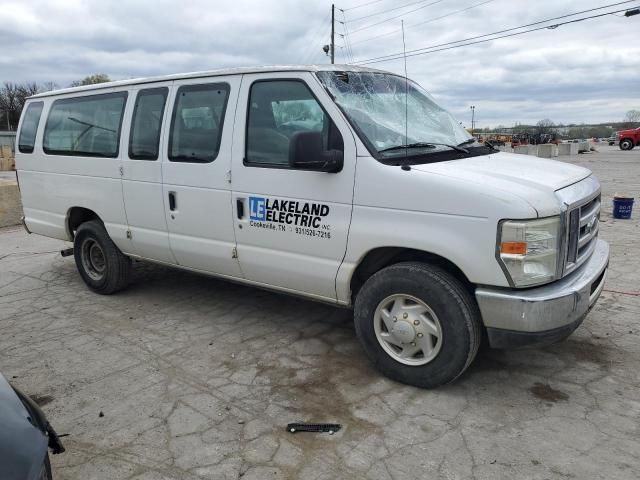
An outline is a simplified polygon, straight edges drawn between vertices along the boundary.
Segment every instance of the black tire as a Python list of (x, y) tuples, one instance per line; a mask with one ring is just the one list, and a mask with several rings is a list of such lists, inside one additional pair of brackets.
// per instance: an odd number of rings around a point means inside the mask
[(629, 150), (633, 149), (634, 145), (633, 141), (630, 139), (625, 139), (620, 141), (619, 148), (622, 150)]
[[(369, 278), (358, 293), (354, 307), (354, 316), (356, 332), (369, 358), (377, 369), (390, 378), (403, 383), (424, 388), (434, 388), (454, 381), (467, 369), (475, 357), (481, 342), (482, 332), (479, 310), (473, 297), (457, 279), (442, 269), (419, 262), (403, 262), (384, 268)], [(382, 346), (376, 335), (374, 323), (376, 310), (381, 303), (390, 297), (397, 294), (409, 295), (420, 300), (430, 307), (437, 317), (442, 331), (442, 340), (438, 354), (426, 364), (417, 366), (404, 364), (392, 357)]]
[(114, 293), (126, 287), (129, 282), (131, 271), (131, 260), (120, 251), (110, 238), (103, 224), (98, 220), (91, 220), (80, 225), (76, 232), (74, 240), (74, 257), (77, 268), (83, 280), (91, 290), (97, 293), (106, 295)]

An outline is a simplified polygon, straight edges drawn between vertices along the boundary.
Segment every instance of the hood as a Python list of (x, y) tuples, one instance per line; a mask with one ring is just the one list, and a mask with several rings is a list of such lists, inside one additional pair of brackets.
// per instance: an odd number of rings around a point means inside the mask
[(421, 165), (412, 165), (412, 169), (420, 171), (454, 178), (483, 185), (490, 190), (497, 190), (514, 195), (528, 202), (538, 213), (540, 217), (555, 215), (559, 213), (560, 201), (555, 195), (556, 191), (588, 177), (591, 173), (588, 169), (559, 161), (503, 152), (498, 152), (494, 154)]

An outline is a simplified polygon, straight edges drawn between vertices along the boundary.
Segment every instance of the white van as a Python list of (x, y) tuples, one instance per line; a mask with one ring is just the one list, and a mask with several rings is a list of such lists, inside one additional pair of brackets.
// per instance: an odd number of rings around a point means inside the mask
[(339, 65), (233, 69), (108, 83), (44, 93), (28, 99), (20, 125), (16, 158), (27, 231), (73, 242), (76, 265), (86, 284), (97, 293), (110, 294), (126, 287), (134, 259), (146, 260), (354, 308), (355, 328), (369, 359), (391, 379), (431, 388), (456, 379), (472, 363), (483, 335), (492, 347), (503, 348), (552, 343), (566, 337), (577, 328), (602, 291), (609, 259), (609, 245), (597, 238), (601, 187), (589, 170), (569, 164), (500, 152), (477, 142), (416, 83), (384, 71)]

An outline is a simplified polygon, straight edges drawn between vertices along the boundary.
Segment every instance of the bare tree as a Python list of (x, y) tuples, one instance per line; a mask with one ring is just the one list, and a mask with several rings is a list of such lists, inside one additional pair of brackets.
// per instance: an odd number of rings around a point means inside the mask
[(548, 134), (553, 132), (554, 128), (553, 127), (555, 126), (554, 122), (547, 118), (544, 119), (539, 121), (536, 125), (536, 133), (539, 135)]
[(624, 120), (624, 128), (632, 128), (636, 127), (639, 122), (640, 124), (640, 110), (630, 110), (626, 112)]
[(73, 81), (69, 86), (73, 87), (96, 84), (101, 83), (110, 82), (111, 80), (107, 74), (102, 73), (96, 74), (88, 76), (80, 80)]
[(39, 86), (36, 82), (27, 82), (20, 84), (9, 82), (5, 82), (0, 89), (0, 129), (4, 129), (13, 130), (17, 128), (20, 117), (26, 101), (30, 97), (38, 93), (58, 88), (56, 84), (49, 82)]
[(6, 125), (7, 130), (13, 130), (17, 124), (22, 109), (20, 89), (17, 84), (10, 82), (5, 82), (0, 90), (0, 108), (3, 112), (4, 116), (3, 129)]
[(18, 86), (18, 100), (20, 111), (21, 111), (24, 105), (27, 98), (36, 94), (41, 91), (40, 87), (34, 82), (27, 82)]
[(42, 92), (46, 92), (56, 90), (60, 88), (59, 85), (52, 81), (42, 83), (40, 91)]

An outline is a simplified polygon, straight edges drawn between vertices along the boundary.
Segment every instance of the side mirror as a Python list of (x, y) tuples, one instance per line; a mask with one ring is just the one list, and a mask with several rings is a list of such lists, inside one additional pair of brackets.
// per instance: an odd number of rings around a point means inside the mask
[(321, 132), (310, 131), (312, 132), (298, 132), (293, 135), (290, 140), (289, 151), (289, 166), (296, 169), (332, 173), (336, 173), (342, 170), (344, 159), (343, 151), (335, 149), (331, 150), (325, 150), (323, 146), (323, 140)]

